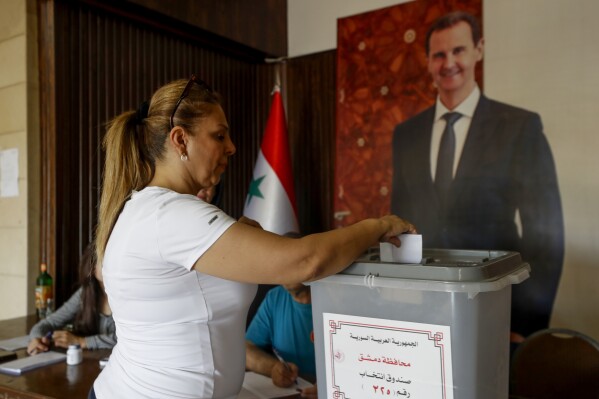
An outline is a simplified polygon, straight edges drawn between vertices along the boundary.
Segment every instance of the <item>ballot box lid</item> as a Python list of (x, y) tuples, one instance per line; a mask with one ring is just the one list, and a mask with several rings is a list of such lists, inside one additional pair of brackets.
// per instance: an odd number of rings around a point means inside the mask
[(423, 249), (423, 258), (419, 264), (403, 264), (381, 261), (378, 249), (373, 248), (339, 274), (360, 276), (373, 275), (378, 277), (417, 280), (431, 280), (441, 282), (479, 282), (496, 280), (516, 272), (524, 268), (530, 271), (530, 266), (524, 262), (518, 252), (490, 250), (432, 249)]

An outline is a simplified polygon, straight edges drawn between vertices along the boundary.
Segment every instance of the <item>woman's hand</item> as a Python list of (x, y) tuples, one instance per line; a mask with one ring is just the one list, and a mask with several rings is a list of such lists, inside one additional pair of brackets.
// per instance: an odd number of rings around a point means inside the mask
[(398, 235), (407, 233), (416, 235), (417, 231), (414, 225), (409, 222), (402, 219), (394, 215), (387, 215), (379, 219), (388, 224), (387, 232), (380, 237), (379, 242), (388, 242), (393, 244), (398, 247), (401, 245)]
[(61, 330), (59, 331), (55, 331), (52, 337), (54, 341), (55, 346), (64, 348), (68, 348), (70, 344), (71, 345), (79, 344), (84, 350), (86, 347), (85, 342), (85, 338), (77, 336), (68, 331)]
[(35, 338), (31, 339), (29, 343), (27, 348), (27, 352), (29, 355), (33, 355), (39, 353), (48, 351), (50, 346), (50, 338), (43, 337), (41, 338)]

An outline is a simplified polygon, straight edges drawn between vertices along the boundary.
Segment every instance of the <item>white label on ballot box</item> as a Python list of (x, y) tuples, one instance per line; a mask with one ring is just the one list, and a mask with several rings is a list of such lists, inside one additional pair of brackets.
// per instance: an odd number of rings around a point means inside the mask
[(324, 343), (326, 367), (327, 398), (400, 398), (423, 399), (453, 399), (453, 387), (450, 326), (436, 325), (328, 313), (324, 313)]

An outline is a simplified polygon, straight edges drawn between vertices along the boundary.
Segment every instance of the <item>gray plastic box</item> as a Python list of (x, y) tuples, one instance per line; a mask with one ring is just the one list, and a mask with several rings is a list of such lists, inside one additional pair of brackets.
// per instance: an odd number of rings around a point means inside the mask
[[(508, 385), (511, 285), (520, 283), (529, 277), (530, 266), (522, 261), (519, 253), (500, 251), (451, 250), (424, 249), (422, 264), (400, 264), (381, 262), (376, 251), (367, 254), (339, 274), (311, 283), (317, 371), (318, 392), (320, 398), (327, 398), (327, 392), (337, 392), (328, 398), (403, 397), (430, 399), (504, 399), (508, 397)], [(361, 354), (360, 369), (356, 371), (356, 379), (365, 385), (364, 394), (344, 391), (330, 369), (328, 374), (325, 364), (337, 364), (337, 371), (341, 366), (334, 360), (333, 335), (338, 331), (322, 324), (324, 313), (372, 318), (384, 321), (396, 321), (449, 327), (450, 334), (451, 376), (451, 381), (445, 379), (439, 395), (419, 395), (416, 391), (417, 380), (411, 384), (405, 380), (403, 385), (389, 383), (399, 379), (400, 370), (395, 374), (376, 373), (369, 367), (376, 358)], [(401, 347), (388, 347), (382, 362), (393, 359), (397, 365), (398, 356), (403, 356)], [(387, 385), (386, 391), (372, 391), (374, 386), (380, 387)], [(356, 341), (369, 338), (350, 334)], [(426, 361), (427, 357), (415, 358), (415, 363)], [(324, 358), (328, 350), (330, 359)]]

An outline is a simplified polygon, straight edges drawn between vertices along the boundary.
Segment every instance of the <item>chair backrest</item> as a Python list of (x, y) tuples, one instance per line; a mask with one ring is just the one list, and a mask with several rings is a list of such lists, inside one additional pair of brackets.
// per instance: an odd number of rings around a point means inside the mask
[(579, 332), (566, 329), (545, 329), (530, 335), (516, 350), (512, 358), (510, 372), (510, 393), (512, 398), (539, 399), (567, 398), (580, 399), (599, 399), (599, 343), (591, 338)]

